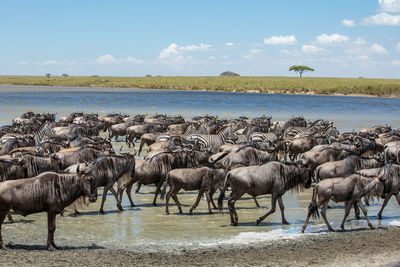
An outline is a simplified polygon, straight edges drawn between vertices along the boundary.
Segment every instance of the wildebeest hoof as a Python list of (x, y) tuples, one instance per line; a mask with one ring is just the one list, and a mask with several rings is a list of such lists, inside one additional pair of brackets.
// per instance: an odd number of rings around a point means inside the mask
[(382, 220), (382, 215), (378, 214), (378, 219), (381, 220)]
[(167, 211), (166, 210), (165, 215), (169, 215), (169, 211)]
[(0, 247), (1, 250), (7, 250), (7, 248), (3, 245), (5, 244), (1, 244)]
[(329, 231), (334, 232), (336, 231), (332, 228), (329, 228)]
[(180, 212), (178, 213), (183, 214), (183, 211), (181, 210), (178, 211)]
[(237, 226), (237, 222), (232, 222), (231, 225), (233, 226)]
[(118, 209), (121, 211), (123, 211), (123, 209), (121, 205), (117, 205)]
[(189, 215), (192, 215), (192, 210), (190, 210), (189, 213)]
[(369, 225), (370, 229), (375, 229), (375, 227), (371, 224)]
[(153, 202), (153, 204), (152, 202), (153, 206), (157, 206), (157, 204)]
[(289, 222), (285, 221), (283, 221), (282, 224), (287, 225), (289, 225)]
[(213, 212), (211, 211), (209, 211), (209, 214), (213, 214)]
[(256, 223), (257, 227), (261, 222), (261, 219), (257, 219)]
[(102, 214), (105, 214), (104, 210), (100, 210), (101, 215)]
[(48, 251), (56, 251), (57, 249), (51, 245), (48, 246)]

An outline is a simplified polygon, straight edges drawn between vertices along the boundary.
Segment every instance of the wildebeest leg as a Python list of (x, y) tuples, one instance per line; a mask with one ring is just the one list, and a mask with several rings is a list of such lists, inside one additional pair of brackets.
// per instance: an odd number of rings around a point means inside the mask
[(278, 196), (274, 194), (272, 194), (271, 203), (271, 208), (269, 212), (268, 212), (263, 216), (258, 219), (257, 218), (256, 224), (259, 225), (266, 217), (275, 212), (276, 208), (276, 203)]
[(355, 217), (358, 221), (360, 218), (360, 213), (359, 208), (357, 204), (358, 203), (354, 203), (353, 207), (354, 206)]
[(379, 212), (378, 213), (378, 219), (380, 219), (381, 221), (382, 217), (382, 213), (384, 209), (387, 204), (393, 193), (388, 193), (390, 194), (386, 195), (385, 199)]
[(253, 199), (255, 203), (256, 207), (260, 207), (260, 206), (256, 198), (256, 196), (253, 196)]
[(365, 205), (369, 206), (370, 205), (369, 198), (366, 196), (364, 196), (364, 199)]
[[(133, 184), (131, 184), (127, 186), (126, 189), (126, 193), (130, 202), (131, 206), (131, 207), (135, 207), (135, 205), (133, 201), (131, 196), (131, 192)], [(122, 196), (121, 198), (121, 203), (122, 201)]]
[(278, 202), (280, 207), (282, 219), (282, 223), (285, 224), (289, 225), (287, 224), (289, 224), (285, 218), (284, 213), (284, 206), (282, 198), (282, 196), (279, 196), (278, 198)]
[(366, 219), (369, 227), (372, 229), (374, 229), (374, 228), (369, 219), (367, 215), (367, 211), (363, 205), (361, 199), (358, 203), (359, 206), (365, 216)]
[(5, 248), (2, 237), (2, 225), (4, 221), (6, 216), (9, 212), (9, 210), (5, 209), (7, 210), (0, 210), (0, 249), (5, 250), (6, 250), (6, 246)]
[(209, 214), (212, 214), (212, 212), (210, 204), (211, 200), (209, 199), (211, 199), (210, 195), (210, 191), (209, 191), (207, 192), (206, 193), (206, 197), (208, 206)]
[(395, 196), (398, 203), (400, 206), (400, 197), (398, 192)]
[(48, 212), (48, 232), (47, 247), (49, 251), (53, 251), (57, 249), (58, 249), (54, 241), (54, 233), (56, 229), (56, 214), (52, 213), (53, 212)]
[(171, 196), (173, 200), (174, 200), (176, 205), (178, 206), (179, 212), (180, 214), (184, 213), (182, 211), (182, 207), (180, 202), (179, 201), (177, 193), (179, 190), (176, 190), (176, 193), (172, 194)]
[(212, 204), (214, 209), (218, 209), (217, 208), (214, 202), (213, 198), (214, 192), (215, 194), (216, 189), (211, 188), (209, 192), (211, 204)]
[(139, 183), (137, 185), (135, 192), (136, 193), (138, 193), (139, 192), (142, 185), (139, 181)]
[(157, 189), (156, 187), (155, 196), (153, 201), (153, 205), (156, 206), (157, 206), (156, 200), (159, 193), (160, 193), (162, 184), (163, 184), (163, 180), (162, 180), (158, 182), (158, 185), (156, 182)]
[(350, 212), (350, 211), (354, 204), (354, 202), (352, 199), (350, 202), (349, 200), (349, 204), (348, 202), (345, 209), (345, 213), (341, 226), (341, 228), (344, 232), (344, 227), (345, 221)]
[(100, 210), (101, 213), (104, 214), (104, 208), (103, 210), (105, 200), (106, 200), (107, 193), (109, 189), (109, 186), (105, 186), (103, 190), (102, 200)]
[[(334, 230), (330, 225), (328, 221), (326, 216), (326, 212), (328, 204), (328, 202), (325, 202), (322, 206), (321, 210), (321, 214), (327, 226), (330, 231), (334, 231)], [(318, 208), (320, 205), (318, 205), (319, 203), (317, 204)]]
[(14, 220), (12, 216), (10, 211), (8, 211), (7, 214), (8, 219), (10, 222), (14, 222)]
[(175, 185), (173, 184), (170, 185), (170, 190), (167, 192), (166, 197), (166, 204), (165, 202), (166, 208), (165, 213), (168, 214), (169, 214), (169, 200), (171, 196), (172, 191), (175, 189)]
[(200, 189), (198, 195), (198, 196), (195, 202), (191, 208), (190, 207), (189, 214), (192, 215), (193, 210), (197, 207), (199, 203), (204, 192), (204, 190), (202, 189)]
[(233, 192), (228, 200), (228, 204), (230, 215), (231, 220), (231, 224), (232, 226), (236, 226), (238, 222), (238, 216), (236, 210), (234, 206), (235, 202), (243, 196), (245, 192), (240, 192), (234, 191), (236, 192)]
[(119, 210), (123, 211), (123, 210), (120, 199), (119, 200), (118, 195), (114, 188), (111, 186), (109, 190), (112, 192), (115, 197), (117, 202), (117, 206), (119, 209)]

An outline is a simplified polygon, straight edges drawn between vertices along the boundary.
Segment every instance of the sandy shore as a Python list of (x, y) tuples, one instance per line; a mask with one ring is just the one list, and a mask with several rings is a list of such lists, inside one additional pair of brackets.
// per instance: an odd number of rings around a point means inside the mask
[(7, 251), (0, 251), (1, 266), (28, 265), (53, 266), (78, 265), (91, 266), (103, 266), (107, 265), (118, 266), (138, 265), (143, 266), (243, 266), (356, 266), (400, 266), (400, 255), (398, 251), (400, 244), (400, 227), (390, 227), (373, 230), (368, 229), (330, 233), (325, 233), (318, 235), (309, 235), (294, 239), (285, 239), (247, 245), (222, 245), (194, 250), (180, 247), (168, 252), (162, 250), (158, 252), (140, 251), (131, 251), (105, 248), (96, 246), (90, 247), (62, 247), (62, 251), (50, 252), (46, 251), (44, 246), (30, 245), (9, 245)]

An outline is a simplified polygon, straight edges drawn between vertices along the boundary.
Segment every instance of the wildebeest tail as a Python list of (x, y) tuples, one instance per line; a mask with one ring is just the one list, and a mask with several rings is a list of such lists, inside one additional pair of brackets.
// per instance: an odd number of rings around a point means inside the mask
[(312, 200), (309, 206), (309, 211), (310, 211), (313, 218), (315, 219), (320, 217), (317, 205), (316, 198), (316, 192), (317, 194), (316, 190), (318, 189), (314, 188), (313, 191)]
[(230, 173), (228, 172), (225, 178), (224, 186), (223, 189), (222, 189), (218, 199), (218, 207), (221, 212), (222, 212), (223, 206), (223, 200), (225, 196), (225, 192), (228, 184), (228, 180), (230, 175)]
[(165, 196), (166, 192), (166, 189), (169, 183), (169, 172), (166, 177), (166, 181), (164, 182), (162, 190), (160, 195), (160, 199), (162, 199), (163, 200)]

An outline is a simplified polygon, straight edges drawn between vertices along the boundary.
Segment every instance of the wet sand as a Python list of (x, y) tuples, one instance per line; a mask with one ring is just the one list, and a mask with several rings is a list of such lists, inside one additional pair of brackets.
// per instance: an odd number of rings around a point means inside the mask
[(0, 251), (1, 266), (28, 265), (53, 266), (78, 265), (91, 266), (130, 266), (134, 265), (145, 266), (271, 266), (394, 266), (400, 265), (400, 255), (398, 251), (400, 244), (400, 227), (389, 227), (372, 230), (366, 229), (306, 236), (293, 239), (282, 239), (271, 242), (267, 241), (251, 245), (228, 245), (197, 249), (193, 250), (182, 247), (177, 247), (168, 252), (161, 250), (157, 252), (118, 250), (95, 246), (83, 247), (62, 247), (62, 251), (50, 252), (46, 251), (44, 246), (28, 245), (11, 245), (7, 251)]

